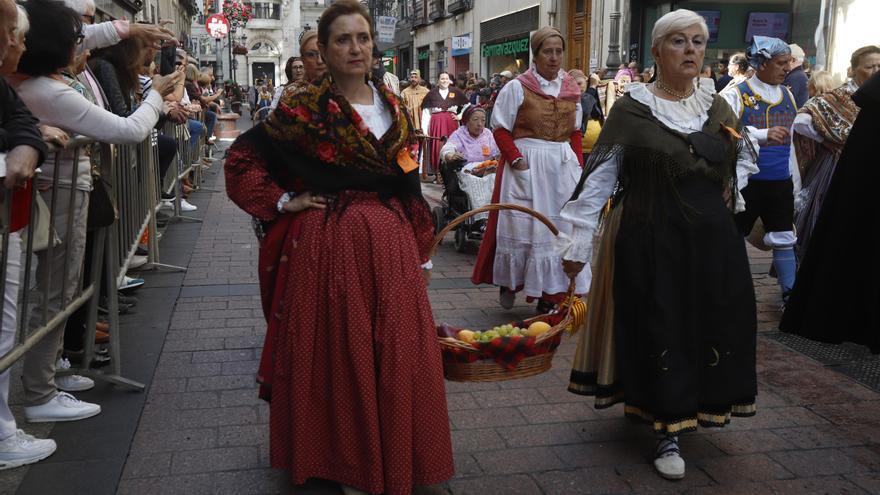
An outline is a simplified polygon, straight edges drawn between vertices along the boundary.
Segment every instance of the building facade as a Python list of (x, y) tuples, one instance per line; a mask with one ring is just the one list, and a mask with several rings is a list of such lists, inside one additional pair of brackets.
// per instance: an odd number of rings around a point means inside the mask
[(726, 0), (593, 0), (593, 11), (591, 60), (599, 66), (615, 70), (619, 64), (634, 60), (647, 67), (654, 63), (650, 51), (652, 26), (659, 17), (674, 9), (685, 8), (696, 11), (705, 17), (710, 28), (710, 41), (707, 48), (706, 62), (724, 61), (734, 53), (743, 51), (754, 34), (778, 37), (790, 43), (796, 43), (804, 49), (809, 66), (826, 68), (841, 78), (845, 78), (851, 53), (857, 48), (870, 44), (877, 44), (879, 39), (873, 25), (880, 16), (880, 0), (740, 0), (733, 2)]

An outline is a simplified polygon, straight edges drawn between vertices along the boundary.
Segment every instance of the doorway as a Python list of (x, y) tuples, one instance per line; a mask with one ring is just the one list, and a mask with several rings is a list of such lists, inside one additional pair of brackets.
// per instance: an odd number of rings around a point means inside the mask
[(256, 85), (258, 80), (264, 84), (270, 81), (275, 85), (278, 83), (275, 80), (275, 64), (270, 62), (254, 62), (252, 65), (252, 76), (253, 78), (252, 83)]
[(593, 70), (590, 66), (589, 54), (591, 17), (591, 2), (587, 0), (569, 0), (569, 20), (567, 46), (567, 70), (579, 69), (588, 74)]

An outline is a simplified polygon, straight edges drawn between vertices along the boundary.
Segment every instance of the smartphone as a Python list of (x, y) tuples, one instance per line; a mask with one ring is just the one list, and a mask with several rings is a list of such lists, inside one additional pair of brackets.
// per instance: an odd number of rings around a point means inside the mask
[(173, 73), (175, 69), (176, 53), (176, 47), (172, 45), (167, 47), (163, 47), (157, 54), (158, 58), (157, 65), (160, 71), (160, 75), (164, 76)]

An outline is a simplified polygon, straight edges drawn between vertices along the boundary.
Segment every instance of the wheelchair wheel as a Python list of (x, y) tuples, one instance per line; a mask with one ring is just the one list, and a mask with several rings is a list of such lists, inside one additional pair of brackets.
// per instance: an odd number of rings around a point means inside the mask
[(467, 234), (463, 225), (457, 228), (454, 233), (454, 247), (456, 252), (463, 253), (467, 250), (468, 245)]
[(446, 216), (443, 207), (439, 206), (434, 206), (431, 211), (433, 221), (435, 229), (435, 235), (441, 231), (446, 225)]

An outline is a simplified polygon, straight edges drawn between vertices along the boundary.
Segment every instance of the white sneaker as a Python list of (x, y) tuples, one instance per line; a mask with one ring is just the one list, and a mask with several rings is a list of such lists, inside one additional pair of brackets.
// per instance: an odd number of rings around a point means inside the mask
[(148, 261), (148, 257), (141, 255), (134, 255), (131, 260), (128, 266), (128, 269), (131, 270), (139, 268), (145, 265)]
[(677, 437), (667, 437), (660, 440), (658, 444), (654, 465), (656, 470), (663, 478), (671, 480), (679, 480), (685, 478), (685, 462), (681, 456)]
[(50, 422), (73, 421), (93, 417), (101, 412), (101, 408), (99, 405), (80, 401), (68, 393), (61, 391), (47, 403), (36, 406), (24, 407), (25, 417), (28, 422)]
[[(92, 379), (78, 375), (69, 375), (57, 376), (56, 374), (55, 381), (56, 387), (60, 390), (68, 392), (77, 392), (84, 391), (94, 388), (94, 382)], [(67, 358), (61, 358), (56, 363), (56, 370), (66, 370), (71, 368), (71, 364)]]
[(180, 205), (181, 211), (188, 212), (193, 211), (197, 211), (198, 207), (190, 203), (185, 199), (181, 199)]
[(142, 278), (137, 278), (125, 276), (122, 285), (118, 289), (122, 291), (133, 289), (143, 286), (145, 284), (145, 280)]
[(57, 448), (55, 441), (50, 439), (37, 439), (18, 428), (15, 434), (0, 442), (0, 470), (9, 469), (37, 462), (51, 455)]

